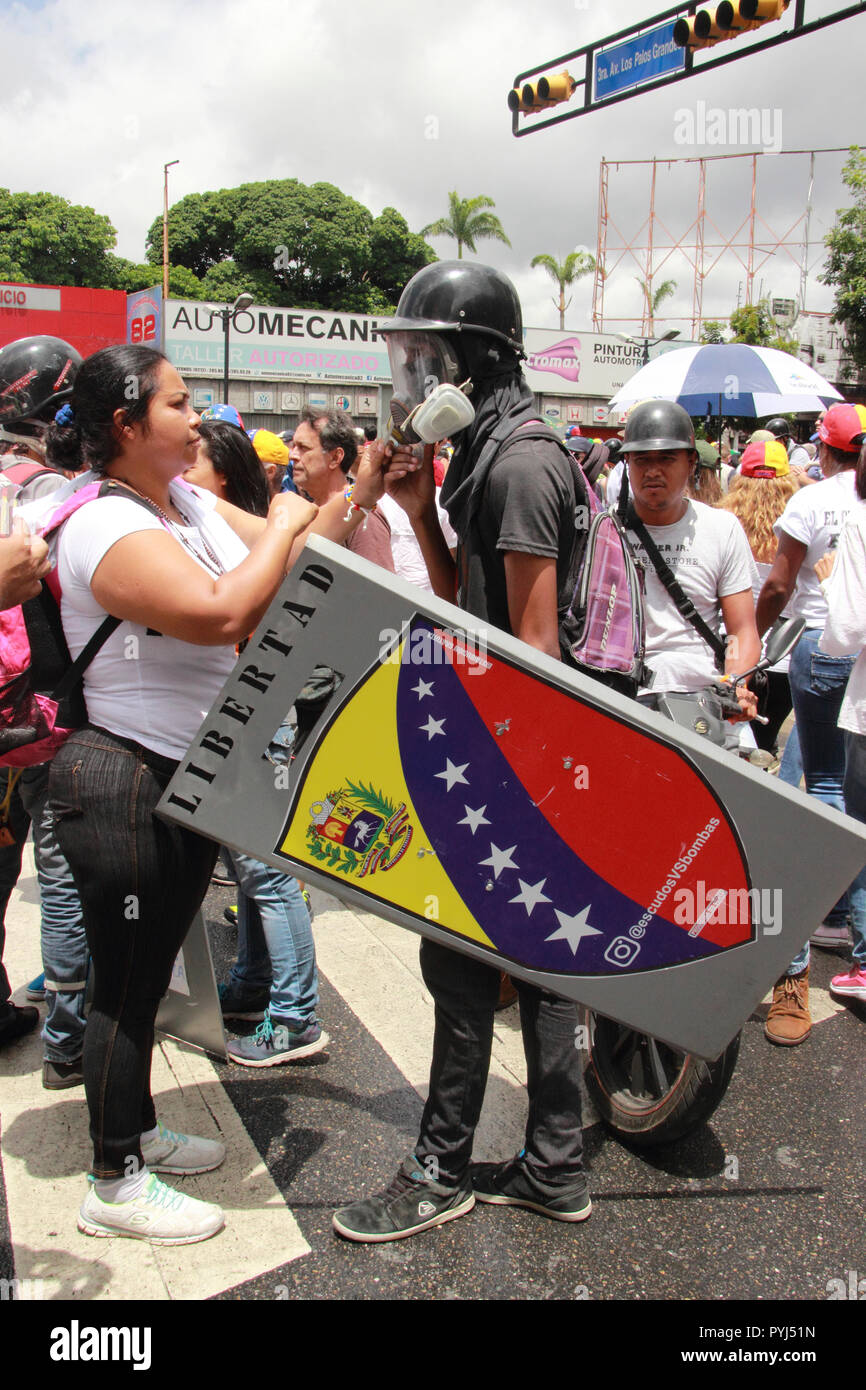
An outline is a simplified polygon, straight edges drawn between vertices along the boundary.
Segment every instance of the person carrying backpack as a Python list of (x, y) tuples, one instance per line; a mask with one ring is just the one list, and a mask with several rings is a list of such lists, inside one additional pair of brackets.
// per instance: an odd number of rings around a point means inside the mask
[[(558, 659), (566, 654), (560, 628), (572, 598), (577, 561), (585, 544), (589, 515), (588, 488), (560, 442), (538, 420), (534, 400), (521, 371), (523, 329), (520, 303), (511, 281), (491, 267), (458, 261), (434, 263), (417, 273), (403, 291), (395, 318), (384, 325), (397, 400), (406, 412), (423, 408), (446, 383), (455, 412), (449, 435), (456, 445), (440, 497), (459, 539), (456, 568), (438, 522), (431, 448), (422, 464), (413, 452), (380, 444), (370, 447), (388, 466), (388, 489), (410, 515), (436, 594), (457, 602), (468, 612)], [(485, 1092), (500, 971), (424, 938), (420, 946), (422, 974), (437, 1008), (429, 1093), (417, 1143), (385, 1193), (356, 1202), (335, 1213), (335, 1232), (350, 1240), (379, 1243), (404, 1237), (469, 1213), (476, 1201), (523, 1206), (569, 1223), (585, 1220), (592, 1212), (583, 1165), (580, 1096), (580, 1055), (574, 1046), (576, 1006), (520, 980), (518, 984), (530, 1101), (525, 1148), (507, 1163), (470, 1166), (473, 1140)]]
[[(79, 900), (71, 872), (56, 839), (48, 795), (48, 761), (36, 761), (33, 766), (0, 769), (0, 800), (5, 810), (0, 836), (10, 842), (0, 846), (0, 914), (4, 919), (8, 900), (20, 874), (22, 850), (31, 828), (41, 907), (41, 950), (44, 973), (28, 986), (27, 998), (46, 1000), (46, 1016), (42, 1031), (43, 1050), (42, 1085), (52, 1091), (83, 1084), (82, 1057), (85, 1022), (85, 992), (89, 959)], [(0, 349), (0, 437), (14, 450), (0, 459), (0, 481), (7, 504), (13, 496), (16, 509), (52, 495), (64, 484), (64, 475), (46, 461), (45, 436), (56, 413), (69, 400), (82, 359), (76, 349), (64, 340), (42, 335), (14, 341)], [(22, 616), (33, 644), (46, 639), (44, 602), (53, 602), (41, 592), (26, 594)], [(18, 1009), (19, 1021), (35, 1028), (39, 1015), (35, 1008)], [(31, 542), (48, 550), (43, 541), (34, 535)], [(0, 1024), (0, 1046), (4, 1035)]]

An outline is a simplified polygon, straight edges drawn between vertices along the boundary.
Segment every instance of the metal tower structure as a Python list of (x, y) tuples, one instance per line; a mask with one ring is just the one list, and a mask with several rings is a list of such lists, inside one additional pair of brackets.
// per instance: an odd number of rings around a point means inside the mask
[[(767, 157), (763, 151), (716, 155), (634, 160), (600, 160), (599, 177), (597, 244), (593, 297), (593, 327), (601, 333), (609, 325), (634, 324), (640, 316), (614, 317), (605, 314), (605, 288), (613, 272), (627, 265), (651, 292), (655, 277), (677, 253), (685, 258), (692, 271), (692, 304), (690, 317), (664, 315), (666, 322), (690, 323), (691, 337), (698, 339), (704, 315), (704, 283), (726, 255), (734, 259), (744, 273), (745, 303), (755, 302), (755, 279), (776, 253), (785, 254), (799, 270), (800, 306), (804, 308), (811, 246), (824, 244), (809, 242), (816, 155), (848, 153), (848, 146), (814, 150), (783, 151), (770, 156), (775, 160), (798, 157), (809, 161), (808, 187), (804, 191), (803, 212), (784, 228), (773, 227), (759, 207), (758, 186), (759, 159)], [(729, 160), (747, 161), (744, 169), (750, 180), (748, 210), (733, 230), (723, 230), (707, 211), (708, 165)], [(635, 167), (650, 168), (650, 187), (647, 214), (632, 237), (622, 231), (611, 210), (611, 174)], [(694, 165), (697, 174), (694, 213), (687, 225), (672, 229), (656, 210), (658, 176), (676, 165)], [(643, 336), (654, 332), (649, 295), (645, 295), (639, 331)], [(714, 319), (727, 317), (721, 310), (710, 313)]]

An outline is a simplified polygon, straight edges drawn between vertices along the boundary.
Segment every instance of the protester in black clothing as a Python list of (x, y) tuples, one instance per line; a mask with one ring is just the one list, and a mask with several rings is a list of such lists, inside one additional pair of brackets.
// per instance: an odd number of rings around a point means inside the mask
[[(576, 472), (552, 435), (546, 439), (520, 368), (522, 333), (520, 305), (511, 282), (490, 267), (443, 261), (419, 271), (403, 292), (395, 320), (385, 325), (397, 401), (409, 409), (423, 405), (444, 383), (463, 387), (474, 411), (457, 401), (454, 427), (448, 431), (456, 446), (440, 497), (459, 538), (456, 570), (438, 523), (430, 446), (421, 459), (406, 449), (389, 450), (388, 488), (409, 514), (437, 594), (460, 604), (463, 608), (553, 657), (561, 656), (560, 619), (567, 606), (574, 562), (584, 538), (576, 529)], [(478, 1201), (530, 1207), (562, 1221), (583, 1221), (592, 1211), (583, 1170), (578, 1055), (574, 1045), (576, 1007), (520, 980), (518, 986), (530, 1101), (525, 1146), (518, 1157), (503, 1164), (470, 1165), (473, 1140), (486, 1085), (500, 972), (427, 939), (421, 945), (422, 974), (437, 1008), (429, 1095), (417, 1144), (384, 1194), (357, 1203), (335, 1214), (334, 1229), (348, 1239), (375, 1242), (394, 1240), (463, 1215)]]

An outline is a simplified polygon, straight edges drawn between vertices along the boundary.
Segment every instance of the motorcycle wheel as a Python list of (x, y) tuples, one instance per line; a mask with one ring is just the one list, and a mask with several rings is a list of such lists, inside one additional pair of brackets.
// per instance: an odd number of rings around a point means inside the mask
[(739, 1052), (740, 1034), (733, 1039), (719, 1058), (712, 1062), (678, 1051), (653, 1038), (583, 1008), (580, 1019), (587, 1029), (589, 1049), (584, 1078), (590, 1095), (604, 1123), (619, 1137), (637, 1146), (649, 1147), (677, 1140), (698, 1127), (713, 1113), (724, 1095), (733, 1074)]

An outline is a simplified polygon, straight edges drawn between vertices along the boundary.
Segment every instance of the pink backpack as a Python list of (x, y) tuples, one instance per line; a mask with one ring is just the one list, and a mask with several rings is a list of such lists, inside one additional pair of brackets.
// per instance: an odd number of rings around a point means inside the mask
[(634, 552), (616, 512), (602, 508), (593, 491), (589, 489), (591, 520), (587, 539), (566, 621), (569, 632), (568, 648), (575, 662), (589, 674), (603, 679), (624, 693), (634, 695), (649, 679), (645, 664), (644, 569)]
[(568, 458), (575, 486), (575, 529), (578, 542), (582, 531), (586, 535), (582, 545), (576, 545), (572, 596), (565, 614), (560, 618), (560, 643), (580, 670), (631, 697), (652, 679), (645, 665), (644, 569), (634, 552), (618, 514), (602, 507), (579, 464), (560, 439), (542, 421), (532, 421), (518, 428), (522, 438), (553, 440)]
[[(87, 715), (81, 685), (84, 671), (121, 620), (108, 615), (73, 663), (69, 653), (61, 625), (57, 572), (54, 568), (43, 582), (41, 594), (23, 604), (0, 612), (0, 766), (22, 768), (49, 761), (75, 728), (86, 723)], [(156, 515), (156, 510), (149, 502), (107, 478), (84, 485), (70, 496), (51, 513), (38, 532), (45, 540), (54, 535), (68, 518), (83, 505), (106, 495), (120, 495), (137, 501)]]

